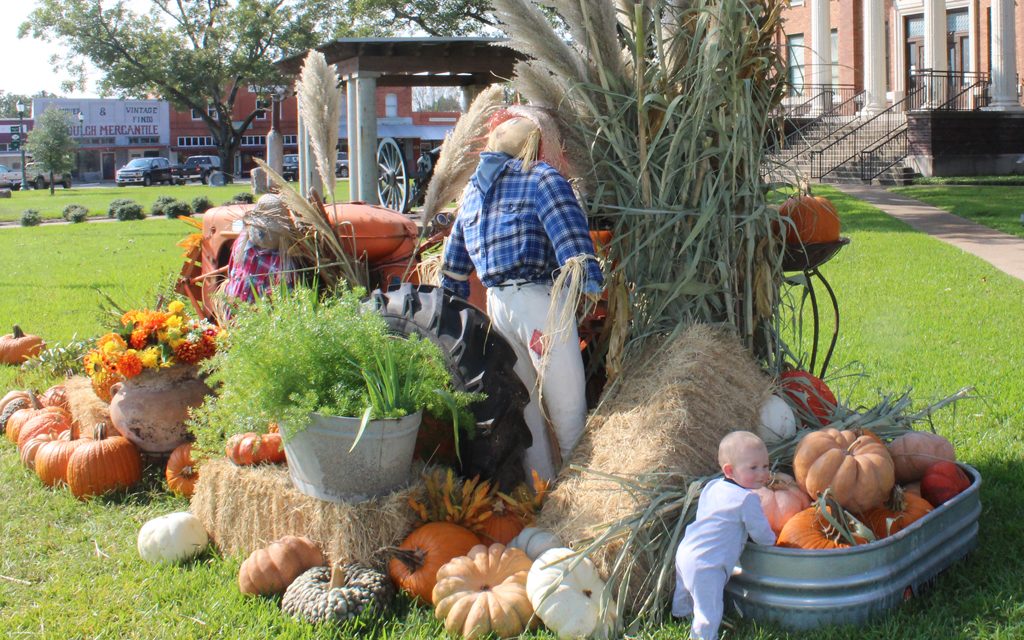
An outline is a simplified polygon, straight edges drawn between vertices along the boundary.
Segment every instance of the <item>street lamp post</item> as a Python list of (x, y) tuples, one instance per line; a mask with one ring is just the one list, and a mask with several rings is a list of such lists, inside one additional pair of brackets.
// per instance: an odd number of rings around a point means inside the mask
[(19, 120), (19, 125), (20, 139), (19, 144), (21, 159), (21, 189), (26, 192), (28, 188), (26, 179), (25, 154), (25, 147), (26, 135), (23, 117), (26, 106), (20, 101), (16, 104)]
[[(84, 134), (84, 114), (80, 111), (78, 111), (77, 118), (79, 125), (79, 132), (78, 136), (80, 140)], [(81, 158), (80, 152), (76, 151), (76, 162), (75, 164), (78, 174), (75, 179), (82, 181)]]

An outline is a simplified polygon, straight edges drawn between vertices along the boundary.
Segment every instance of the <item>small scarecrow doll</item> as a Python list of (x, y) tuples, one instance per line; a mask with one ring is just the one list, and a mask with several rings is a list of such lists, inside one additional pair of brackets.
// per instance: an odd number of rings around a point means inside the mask
[(295, 226), (282, 200), (275, 194), (265, 194), (259, 198), (255, 207), (242, 217), (243, 229), (233, 244), (228, 266), (228, 278), (224, 292), (227, 297), (245, 302), (252, 302), (267, 291), (280, 284), (282, 280), (289, 285), (293, 283), (293, 266), (286, 252), (290, 237), (295, 231)]
[(556, 127), (550, 115), (538, 108), (515, 106), (497, 113), (489, 122), (490, 131), (477, 168), (461, 197), (460, 210), (444, 248), (441, 285), (462, 297), (469, 296), (468, 276), (473, 270), (487, 289), (487, 305), (494, 328), (514, 347), (518, 360), (514, 369), (531, 393), (531, 400), (523, 412), (534, 442), (523, 457), (526, 476), (534, 469), (544, 479), (553, 479), (581, 436), (586, 422), (585, 376), (574, 314), (581, 294), (600, 295), (603, 279), (585, 216), (569, 183), (558, 168), (566, 167)]

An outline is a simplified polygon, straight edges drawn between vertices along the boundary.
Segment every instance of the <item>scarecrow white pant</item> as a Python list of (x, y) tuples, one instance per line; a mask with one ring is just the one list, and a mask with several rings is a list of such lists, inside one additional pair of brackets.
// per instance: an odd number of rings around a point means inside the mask
[(686, 617), (693, 614), (690, 639), (709, 640), (717, 640), (719, 627), (722, 621), (724, 605), (724, 588), (730, 576), (726, 570), (719, 566), (694, 566), (693, 562), (677, 557), (677, 576), (676, 591), (673, 598), (672, 615), (678, 617)]
[[(530, 283), (489, 288), (487, 292), (488, 311), (494, 328), (512, 345), (517, 357), (514, 370), (530, 393), (530, 401), (523, 413), (534, 443), (525, 453), (524, 466), (528, 478), (534, 469), (542, 479), (552, 479), (560, 470), (562, 459), (567, 458), (582, 434), (586, 420), (585, 377), (576, 326), (557, 337), (550, 346), (546, 367), (542, 380), (542, 389), (538, 389), (537, 378), (542, 352), (540, 344), (551, 302), (551, 286)], [(544, 415), (550, 422), (557, 448), (552, 445)], [(541, 411), (541, 396), (544, 405)]]

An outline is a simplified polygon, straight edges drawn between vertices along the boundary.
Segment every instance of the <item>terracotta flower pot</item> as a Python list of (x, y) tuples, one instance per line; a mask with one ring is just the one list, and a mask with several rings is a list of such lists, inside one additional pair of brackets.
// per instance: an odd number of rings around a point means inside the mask
[(188, 433), (184, 423), (188, 416), (189, 409), (200, 405), (211, 391), (207, 385), (196, 377), (197, 369), (193, 366), (178, 365), (170, 368), (147, 370), (125, 381), (114, 384), (111, 389), (110, 415), (114, 428), (146, 454), (168, 454), (187, 440)]

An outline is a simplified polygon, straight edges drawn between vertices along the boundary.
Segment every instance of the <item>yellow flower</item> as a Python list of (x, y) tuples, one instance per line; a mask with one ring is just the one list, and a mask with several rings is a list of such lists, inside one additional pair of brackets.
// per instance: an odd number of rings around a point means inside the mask
[[(169, 329), (178, 329), (181, 327), (183, 320), (183, 316), (179, 315), (171, 315), (166, 319), (165, 326)], [(174, 303), (170, 303), (173, 305)]]
[[(168, 304), (168, 313), (171, 315), (181, 316), (184, 310), (185, 306), (181, 301), (174, 300)], [(170, 322), (170, 319), (167, 320)], [(180, 317), (179, 320), (180, 323)]]
[(140, 357), (143, 368), (155, 368), (159, 365), (160, 355), (159, 349), (155, 347), (150, 347), (141, 352)]

